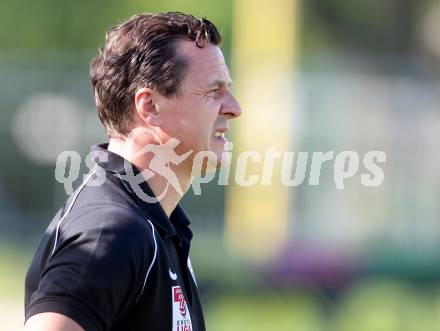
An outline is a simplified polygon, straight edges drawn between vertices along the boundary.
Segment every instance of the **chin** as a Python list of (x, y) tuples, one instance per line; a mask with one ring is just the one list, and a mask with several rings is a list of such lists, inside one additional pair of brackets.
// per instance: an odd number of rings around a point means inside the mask
[(214, 166), (218, 168), (221, 164), (222, 159), (224, 155), (225, 150), (224, 149), (224, 143), (220, 145), (218, 144), (211, 146), (210, 152), (211, 151), (215, 154), (217, 159), (216, 166)]
[(214, 171), (221, 166), (221, 163), (224, 152), (224, 147), (227, 140), (223, 138), (224, 139), (213, 138), (204, 146), (200, 145), (191, 147), (193, 151), (192, 156), (193, 160), (197, 153), (202, 153), (204, 154), (208, 152), (216, 158), (209, 157), (211, 162), (206, 163), (207, 160), (204, 161), (205, 165), (205, 171)]

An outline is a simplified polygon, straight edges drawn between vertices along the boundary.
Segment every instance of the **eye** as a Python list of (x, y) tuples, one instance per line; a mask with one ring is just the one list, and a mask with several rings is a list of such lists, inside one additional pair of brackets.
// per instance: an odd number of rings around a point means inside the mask
[(215, 87), (217, 88), (213, 88), (209, 90), (208, 91), (208, 95), (209, 97), (213, 97), (214, 98), (219, 96), (221, 92), (221, 88), (219, 87)]

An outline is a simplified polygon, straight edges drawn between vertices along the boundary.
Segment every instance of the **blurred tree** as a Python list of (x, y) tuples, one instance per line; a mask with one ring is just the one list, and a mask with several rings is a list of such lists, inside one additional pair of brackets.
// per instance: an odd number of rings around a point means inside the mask
[[(304, 1), (307, 15), (316, 16), (322, 23), (328, 38), (334, 41), (333, 47), (353, 49), (360, 49), (367, 52), (408, 53), (412, 50), (412, 39), (418, 27), (418, 17), (422, 7), (433, 0), (414, 1), (410, 0), (391, 0), (387, 1), (377, 0), (364, 1), (356, 0), (351, 1), (341, 0), (327, 1), (323, 0)], [(304, 20), (306, 27), (309, 20)], [(311, 24), (315, 24), (314, 19)]]
[(112, 0), (100, 0), (88, 1), (84, 0), (70, 1), (41, 0), (33, 1), (15, 0), (17, 1), (0, 1), (0, 20), (2, 27), (0, 31), (0, 50), (45, 50), (49, 49), (56, 50), (84, 50), (95, 49), (102, 44), (104, 34), (108, 27), (115, 24), (136, 13), (144, 12), (177, 11), (189, 12), (197, 16), (205, 16), (216, 23), (222, 31), (225, 40), (229, 40), (231, 20), (231, 1), (217, 2), (214, 7), (206, 0), (191, 0), (183, 2), (175, 0), (168, 0), (163, 2), (148, 0), (130, 0), (126, 1)]

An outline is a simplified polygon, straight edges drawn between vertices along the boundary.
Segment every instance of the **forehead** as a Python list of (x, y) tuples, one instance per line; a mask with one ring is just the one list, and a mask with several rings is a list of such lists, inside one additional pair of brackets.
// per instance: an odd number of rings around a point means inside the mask
[(221, 81), (229, 84), (231, 80), (228, 69), (225, 63), (224, 57), (219, 47), (214, 45), (210, 44), (202, 48), (197, 47), (193, 41), (179, 41), (177, 45), (178, 52), (188, 60), (189, 64), (188, 70), (184, 80), (201, 84), (208, 84), (215, 81)]

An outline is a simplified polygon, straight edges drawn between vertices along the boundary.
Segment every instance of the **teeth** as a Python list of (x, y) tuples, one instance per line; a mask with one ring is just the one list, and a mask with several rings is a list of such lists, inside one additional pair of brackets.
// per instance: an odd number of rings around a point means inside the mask
[(225, 133), (223, 132), (215, 132), (214, 135), (216, 137), (223, 137), (224, 138), (225, 137)]

